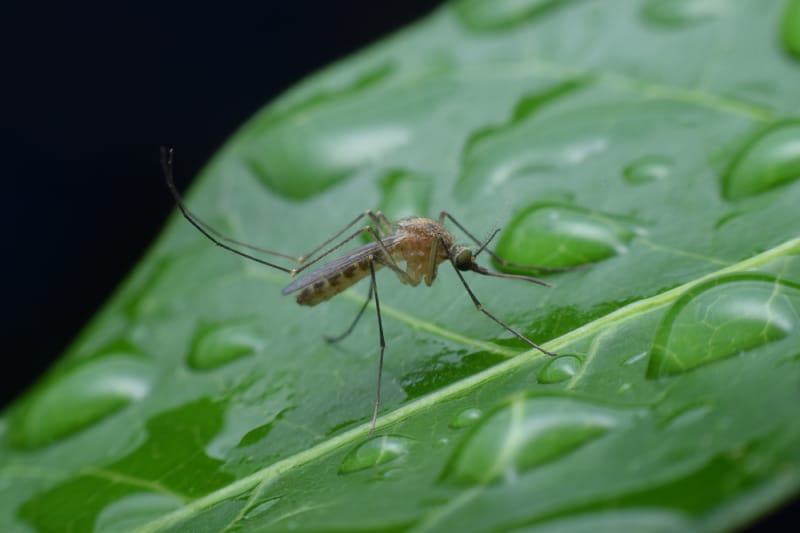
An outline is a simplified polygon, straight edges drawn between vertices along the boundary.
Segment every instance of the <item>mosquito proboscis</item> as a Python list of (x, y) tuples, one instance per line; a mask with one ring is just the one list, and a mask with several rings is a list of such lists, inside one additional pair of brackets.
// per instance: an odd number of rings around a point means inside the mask
[[(380, 351), (375, 399), (369, 435), (375, 431), (380, 404), (382, 371), (386, 346), (375, 273), (382, 268), (390, 268), (404, 285), (418, 286), (423, 280), (428, 287), (436, 280), (439, 265), (446, 261), (450, 263), (477, 310), (532, 347), (547, 355), (556, 355), (531, 340), (522, 333), (485, 309), (468, 284), (462, 272), (470, 271), (486, 276), (525, 281), (548, 287), (553, 285), (533, 276), (493, 272), (478, 264), (477, 257), (484, 251), (502, 266), (531, 271), (558, 271), (566, 269), (522, 265), (506, 261), (487, 247), (500, 229), (496, 229), (482, 242), (471, 233), (447, 211), (441, 211), (438, 218), (410, 217), (392, 223), (379, 211), (368, 210), (358, 215), (348, 224), (305, 255), (296, 257), (251, 245), (225, 235), (195, 215), (188, 207), (174, 184), (173, 175), (173, 150), (162, 148), (161, 162), (167, 185), (182, 215), (207, 238), (215, 244), (233, 253), (266, 266), (285, 272), (294, 277), (366, 233), (372, 241), (328, 262), (316, 269), (299, 277), (281, 291), (283, 295), (296, 294), (296, 302), (301, 305), (313, 306), (328, 300), (367, 277), (371, 280), (366, 299), (349, 327), (341, 335), (324, 337), (327, 342), (338, 342), (351, 333), (362, 316), (370, 301), (374, 298), (377, 315)], [(476, 250), (457, 244), (454, 234), (443, 225), (448, 220), (478, 246)], [(258, 257), (254, 252), (292, 261), (297, 265), (292, 269)], [(363, 220), (367, 222), (359, 229), (352, 229)]]

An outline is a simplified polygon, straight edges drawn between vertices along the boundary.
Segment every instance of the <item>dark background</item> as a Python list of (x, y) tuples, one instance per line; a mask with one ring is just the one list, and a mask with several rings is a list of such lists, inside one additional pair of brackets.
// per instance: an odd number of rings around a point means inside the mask
[[(132, 1), (124, 2), (61, 4), (21, 3), (3, 6), (3, 84), (6, 99), (4, 157), (3, 225), (3, 353), (0, 375), (0, 407), (6, 406), (34, 382), (61, 353), (132, 268), (156, 236), (173, 206), (165, 189), (158, 163), (159, 145), (175, 146), (179, 155), (178, 185), (182, 190), (217, 149), (255, 111), (312, 72), (427, 14), (442, 2), (433, 0), (348, 0), (340, 2), (311, 1), (165, 5), (161, 2)], [(752, 531), (783, 531), (800, 516), (797, 504), (788, 506), (752, 527)]]
[(166, 5), (162, 2), (132, 1), (125, 2), (4, 5), (3, 19), (11, 28), (4, 36), (4, 89), (10, 92), (3, 129), (12, 137), (4, 143), (5, 190), (2, 203), (4, 291), (3, 355), (0, 376), (0, 405), (5, 406), (34, 382), (60, 354), (133, 267), (156, 236), (173, 206), (159, 169), (159, 145), (175, 146), (180, 168), (176, 180), (182, 190), (217, 149), (254, 112), (306, 76), (427, 14), (442, 2), (431, 0), (350, 0), (339, 2), (311, 1)]

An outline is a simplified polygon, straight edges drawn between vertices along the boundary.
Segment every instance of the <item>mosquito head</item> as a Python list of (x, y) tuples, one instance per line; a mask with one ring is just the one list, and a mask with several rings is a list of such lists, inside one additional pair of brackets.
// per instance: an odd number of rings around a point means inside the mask
[(475, 263), (474, 255), (471, 249), (465, 246), (453, 246), (450, 252), (452, 256), (457, 269), (463, 271), (473, 270)]

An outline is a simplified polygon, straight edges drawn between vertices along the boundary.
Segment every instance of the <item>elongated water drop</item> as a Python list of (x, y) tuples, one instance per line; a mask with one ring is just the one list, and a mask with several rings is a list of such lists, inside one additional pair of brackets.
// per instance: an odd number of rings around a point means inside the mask
[(572, 378), (577, 374), (581, 366), (582, 362), (581, 358), (576, 355), (571, 355), (567, 354), (550, 359), (542, 368), (539, 372), (537, 378), (540, 383), (549, 384), (562, 382)]
[(498, 254), (507, 260), (515, 263), (552, 267), (574, 266), (592, 262), (597, 262), (625, 252), (635, 233), (629, 228), (606, 215), (577, 207), (549, 204), (534, 204), (514, 217), (507, 228), (501, 234), (497, 249)]
[(470, 426), (474, 424), (483, 416), (483, 412), (477, 408), (468, 408), (458, 413), (449, 424), (450, 428), (458, 429)]
[(86, 428), (118, 411), (130, 402), (140, 400), (148, 394), (154, 378), (154, 370), (148, 362), (134, 355), (119, 355), (106, 356), (92, 360), (42, 384), (27, 398), (20, 410), (14, 414), (9, 434), (10, 440), (16, 447), (33, 448), (45, 445)]
[(443, 476), (444, 480), (459, 484), (487, 484), (501, 480), (512, 481), (518, 475), (538, 466), (561, 458), (627, 421), (629, 414), (615, 409), (565, 397), (518, 397), (481, 421), (450, 459)]
[(694, 288), (677, 300), (665, 315), (658, 329), (649, 357), (647, 376), (653, 378), (678, 374), (697, 367), (727, 358), (784, 338), (797, 330), (800, 313), (800, 289), (762, 274), (741, 274), (715, 279)]
[(672, 161), (666, 157), (654, 155), (648, 155), (637, 159), (624, 167), (622, 172), (624, 180), (632, 184), (643, 184), (664, 179), (671, 173), (672, 167)]
[(229, 363), (235, 360), (255, 353), (261, 349), (265, 343), (263, 333), (259, 332), (255, 325), (246, 321), (232, 321), (201, 327), (193, 339), (188, 358), (189, 365), (196, 370), (210, 370)]
[(738, 200), (765, 192), (774, 188), (786, 185), (800, 179), (800, 120), (779, 123), (754, 136), (735, 158), (722, 179), (722, 192), (724, 197), (730, 200)]

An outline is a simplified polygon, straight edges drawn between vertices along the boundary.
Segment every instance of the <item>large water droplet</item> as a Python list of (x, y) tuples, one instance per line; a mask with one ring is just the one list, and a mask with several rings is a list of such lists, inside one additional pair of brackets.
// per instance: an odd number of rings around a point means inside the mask
[(507, 229), (502, 232), (497, 251), (500, 256), (513, 263), (552, 267), (574, 266), (602, 260), (625, 252), (628, 244), (635, 234), (632, 230), (607, 215), (576, 207), (551, 204), (534, 204), (514, 217)]
[(346, 455), (339, 469), (339, 474), (346, 474), (370, 468), (396, 460), (408, 454), (413, 440), (400, 436), (388, 435), (375, 437), (361, 444)]
[(538, 374), (537, 379), (541, 384), (549, 384), (562, 382), (572, 378), (577, 374), (582, 364), (581, 358), (576, 355), (562, 355), (551, 359), (542, 367)]
[(564, 397), (518, 397), (486, 418), (474, 429), (452, 457), (445, 471), (444, 479), (461, 484), (481, 484), (497, 482), (502, 479), (510, 482), (516, 476), (542, 464), (555, 460), (600, 437), (611, 429), (624, 423), (629, 416), (618, 410)]
[(666, 157), (655, 155), (647, 155), (636, 160), (627, 165), (623, 169), (623, 177), (628, 183), (637, 184), (642, 184), (665, 179), (671, 173), (672, 167), (672, 161)]
[(786, 121), (773, 126), (753, 137), (736, 157), (722, 179), (722, 192), (724, 197), (730, 200), (735, 200), (759, 194), (779, 186), (787, 184), (800, 178), (800, 121)]
[(431, 177), (403, 170), (397, 170), (387, 174), (379, 181), (382, 192), (382, 197), (380, 205), (382, 211), (392, 220), (397, 220), (401, 218), (412, 216), (429, 216), (430, 203), (433, 181)]
[(317, 194), (351, 176), (357, 169), (381, 161), (390, 154), (412, 142), (417, 129), (453, 90), (446, 84), (429, 83), (410, 88), (359, 91), (357, 95), (345, 93), (323, 100), (311, 107), (285, 113), (277, 119), (268, 119), (254, 125), (242, 135), (248, 135), (244, 157), (255, 174), (264, 184), (277, 193), (293, 199), (304, 199)]
[(733, 356), (783, 338), (797, 328), (800, 315), (800, 288), (777, 281), (767, 275), (755, 274), (742, 274), (715, 279), (695, 287), (679, 298), (664, 316), (659, 326), (650, 352), (647, 376), (653, 378), (677, 374), (699, 366)]
[(182, 506), (184, 502), (178, 498), (164, 494), (146, 493), (135, 493), (115, 501), (104, 508), (99, 514), (95, 524), (94, 533), (127, 533)]
[(568, 3), (573, 0), (493, 0), (489, 2), (482, 0), (461, 0), (455, 3), (456, 11), (467, 26), (474, 30), (483, 31), (499, 30), (517, 26), (525, 23), (546, 11)]
[(800, 0), (788, 0), (786, 9), (783, 15), (781, 37), (785, 50), (795, 58), (800, 60)]
[(463, 410), (456, 415), (448, 426), (454, 429), (458, 429), (470, 426), (479, 420), (483, 415), (482, 409), (474, 408), (468, 408)]
[(680, 27), (709, 20), (725, 13), (730, 8), (726, 4), (727, 0), (649, 0), (642, 8), (642, 15), (644, 20), (652, 24), (664, 27)]
[(109, 355), (85, 363), (41, 384), (24, 402), (20, 410), (14, 414), (9, 434), (10, 441), (15, 447), (26, 448), (39, 447), (81, 430), (121, 409), (130, 402), (142, 399), (149, 392), (154, 376), (153, 367), (143, 360), (124, 355)]
[(188, 358), (188, 365), (197, 370), (210, 370), (257, 352), (264, 346), (264, 335), (260, 333), (253, 323), (242, 321), (232, 321), (205, 326), (200, 328), (193, 339)]

